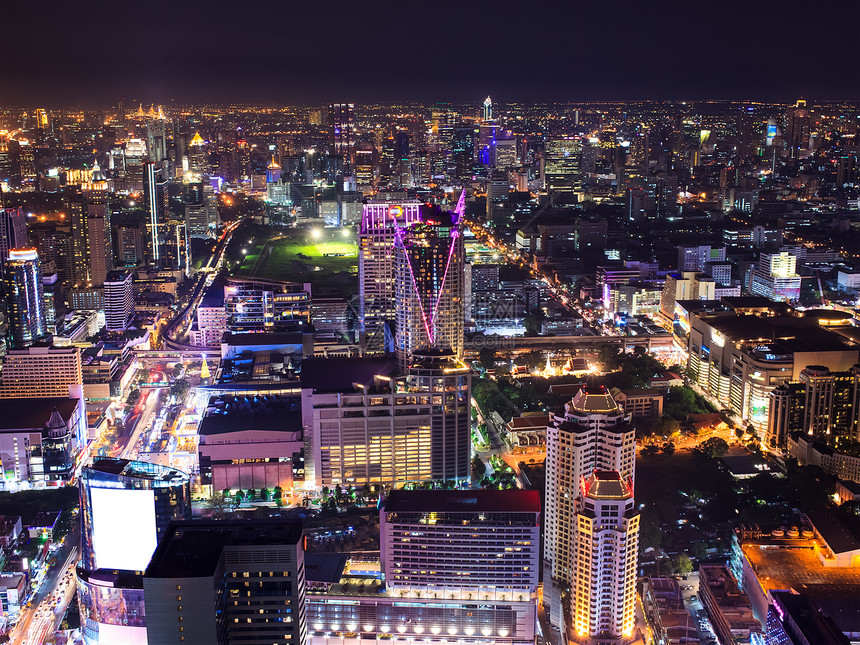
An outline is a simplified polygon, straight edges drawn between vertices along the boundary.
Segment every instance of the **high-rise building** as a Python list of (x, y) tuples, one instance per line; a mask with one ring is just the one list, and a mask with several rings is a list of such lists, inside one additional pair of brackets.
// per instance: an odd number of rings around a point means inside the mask
[(597, 470), (616, 470), (624, 480), (633, 478), (635, 463), (635, 431), (629, 423), (629, 416), (618, 406), (605, 386), (592, 382), (579, 390), (560, 415), (554, 415), (547, 431), (545, 538), (545, 557), (551, 565), (552, 577), (557, 580), (573, 584), (575, 574), (576, 546), (577, 531), (575, 502), (582, 482), (587, 480)]
[(682, 300), (713, 300), (715, 296), (716, 282), (712, 277), (693, 271), (686, 271), (667, 274), (661, 299), (660, 311), (666, 320), (674, 322), (675, 314), (675, 302)]
[(546, 190), (550, 193), (566, 193), (575, 194), (581, 190), (581, 143), (575, 138), (555, 138), (547, 141), (545, 148), (545, 162), (544, 169)]
[(24, 349), (8, 351), (4, 358), (0, 375), (0, 398), (34, 398), (57, 397), (83, 398), (82, 386), (83, 382), (80, 348), (72, 346), (68, 347), (56, 347), (36, 345)]
[(81, 629), (85, 645), (97, 645), (101, 643), (146, 643), (147, 620), (142, 577), (160, 540), (164, 536), (171, 521), (191, 518), (190, 478), (186, 473), (153, 463), (103, 457), (96, 457), (92, 464), (82, 469), (79, 482), (82, 530), (81, 558), (77, 571), (78, 598), (81, 617)]
[(723, 262), (726, 258), (726, 249), (723, 247), (716, 247), (712, 248), (709, 244), (699, 246), (682, 246), (678, 247), (678, 265), (677, 270), (681, 272), (688, 271), (694, 271), (701, 272), (705, 270), (706, 263), (711, 262)]
[(148, 233), (148, 256), (153, 263), (158, 265), (160, 258), (160, 223), (163, 219), (162, 208), (162, 201), (159, 195), (159, 186), (161, 182), (157, 165), (151, 162), (143, 163), (144, 191), (148, 214), (146, 225)]
[(129, 271), (115, 270), (107, 274), (104, 284), (104, 305), (106, 329), (113, 332), (123, 332), (129, 327), (134, 311), (132, 275)]
[(421, 348), (432, 347), (450, 350), (458, 357), (462, 355), (464, 326), (464, 250), (461, 220), (462, 199), (455, 212), (442, 211), (439, 207), (422, 207), (421, 221), (397, 230), (394, 249), (396, 326), (395, 346), (402, 368), (407, 366), (414, 351)]
[(749, 287), (750, 294), (764, 296), (772, 300), (783, 301), (796, 301), (800, 298), (801, 276), (796, 273), (797, 257), (787, 252), (778, 253), (760, 253), (759, 262), (752, 272)]
[(573, 527), (577, 547), (572, 560), (572, 577), (570, 599), (571, 624), (569, 630), (571, 641), (588, 645), (621, 644), (634, 641), (638, 549), (639, 515), (635, 508), (632, 479), (611, 470), (596, 470), (588, 478), (581, 481)]
[(34, 248), (10, 249), (4, 265), (3, 284), (8, 318), (10, 346), (14, 348), (24, 348), (48, 337), (43, 284), (38, 254)]
[(307, 641), (305, 594), (306, 588), (302, 525), (278, 519), (217, 521), (209, 520), (173, 522), (162, 538), (143, 579), (143, 588), (146, 606), (146, 630), (148, 643), (195, 645), (238, 645), (242, 643), (261, 643), (277, 645), (304, 645)]
[(302, 410), (305, 441), (305, 479), (318, 487), (342, 484), (373, 484), (400, 485), (410, 482), (467, 479), (470, 471), (470, 426), (469, 405), (471, 385), (470, 369), (449, 352), (430, 351), (414, 354), (412, 363), (404, 375), (399, 376), (396, 362), (391, 357), (354, 359), (304, 360), (302, 367)]
[(0, 208), (0, 264), (7, 259), (10, 249), (28, 247), (27, 226), (26, 217), (21, 209), (11, 208)]
[(352, 164), (355, 142), (354, 103), (333, 103), (329, 105), (331, 129), (332, 154), (343, 157), (344, 163), (348, 165)]
[(392, 346), (386, 347), (386, 326), (395, 320), (394, 248), (397, 230), (420, 220), (421, 202), (416, 200), (405, 202), (382, 202), (370, 201), (364, 205), (359, 232), (359, 317), (362, 344), (369, 351), (392, 350)]
[[(539, 583), (540, 499), (537, 490), (423, 491), (394, 490), (385, 498), (380, 511), (380, 546), (383, 572), (388, 589), (444, 594), (449, 590), (470, 590), (477, 594), (488, 592), (495, 594), (504, 590), (530, 598)], [(428, 548), (434, 552), (432, 567), (427, 562)]]

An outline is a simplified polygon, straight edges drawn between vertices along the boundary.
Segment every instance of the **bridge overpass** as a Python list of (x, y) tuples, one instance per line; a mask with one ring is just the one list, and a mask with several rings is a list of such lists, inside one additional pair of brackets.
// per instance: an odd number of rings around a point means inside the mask
[(649, 351), (660, 349), (664, 351), (673, 348), (673, 336), (667, 333), (663, 334), (636, 336), (543, 336), (523, 337), (477, 336), (464, 342), (464, 351), (479, 351), (484, 348), (491, 348), (501, 350), (523, 351), (561, 349), (593, 349), (607, 345), (619, 347), (623, 351), (627, 351), (637, 346), (645, 347)]

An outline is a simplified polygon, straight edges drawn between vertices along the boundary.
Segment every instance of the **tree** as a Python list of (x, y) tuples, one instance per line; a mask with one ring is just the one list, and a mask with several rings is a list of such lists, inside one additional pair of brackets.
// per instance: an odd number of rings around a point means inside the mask
[(212, 516), (216, 519), (222, 519), (226, 516), (226, 512), (229, 504), (229, 499), (224, 496), (222, 492), (215, 492), (207, 501), (206, 506), (212, 511)]
[(280, 486), (276, 486), (273, 490), (273, 495), (276, 499), (278, 498), (282, 498), (283, 496), (283, 490)]
[(495, 348), (486, 346), (479, 350), (479, 361), (483, 368), (487, 370), (492, 369), (495, 364), (496, 352)]
[(680, 553), (672, 559), (672, 569), (675, 574), (684, 575), (691, 573), (693, 569), (692, 562), (688, 555), (685, 553)]
[(343, 490), (340, 484), (335, 485), (335, 496), (334, 496), (337, 501), (341, 501), (343, 494)]
[(136, 404), (140, 397), (140, 389), (132, 389), (127, 396), (126, 401), (128, 405), (133, 406)]
[(247, 492), (246, 498), (248, 502), (253, 502), (255, 499), (255, 491), (253, 488), (249, 488)]
[(236, 491), (234, 498), (239, 505), (245, 498), (245, 493), (241, 489)]
[(261, 501), (265, 502), (269, 500), (269, 490), (266, 488), (261, 488), (260, 493), (260, 497)]
[(665, 442), (662, 447), (662, 451), (664, 455), (671, 456), (675, 451), (675, 444), (671, 442)]
[(724, 455), (728, 452), (729, 447), (726, 441), (719, 437), (711, 437), (699, 445), (699, 449), (706, 455), (712, 458), (722, 457)]
[(184, 368), (183, 367), (182, 363), (176, 363), (174, 366), (173, 371), (173, 375), (175, 378), (180, 376), (182, 373)]
[(658, 454), (660, 448), (656, 445), (650, 444), (645, 446), (642, 450), (642, 454), (645, 456), (652, 456)]

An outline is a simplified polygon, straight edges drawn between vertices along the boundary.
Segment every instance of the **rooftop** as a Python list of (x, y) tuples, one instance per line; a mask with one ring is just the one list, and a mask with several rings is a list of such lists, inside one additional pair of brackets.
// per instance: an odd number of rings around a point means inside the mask
[(356, 383), (363, 386), (374, 385), (375, 375), (390, 378), (398, 374), (398, 365), (396, 360), (392, 355), (382, 357), (333, 358), (327, 359), (311, 358), (305, 359), (302, 363), (302, 371), (301, 380), (303, 389), (311, 389), (317, 392), (331, 392), (354, 391)]
[(301, 401), (298, 397), (280, 396), (239, 396), (225, 395), (210, 399), (206, 414), (200, 425), (199, 434), (203, 436), (250, 430), (259, 430), (297, 432), (301, 431)]
[(147, 480), (169, 485), (190, 481), (189, 475), (176, 469), (154, 463), (107, 457), (95, 457), (91, 465), (84, 468), (84, 474), (88, 471), (136, 479)]
[(823, 508), (808, 512), (807, 516), (817, 532), (826, 542), (828, 547), (836, 554), (860, 550), (860, 542), (839, 519), (833, 511), (827, 508)]
[(183, 578), (212, 576), (225, 547), (251, 545), (297, 545), (302, 536), (301, 523), (276, 519), (254, 520), (191, 520), (171, 522), (161, 540), (145, 573), (147, 578)]
[(507, 490), (393, 490), (384, 501), (385, 512), (517, 512), (540, 513), (540, 495), (538, 490), (528, 490), (511, 489)]
[(589, 479), (584, 485), (584, 492), (587, 497), (594, 499), (601, 499), (618, 500), (631, 498), (633, 493), (630, 484), (622, 478), (620, 474), (616, 471), (606, 471), (598, 470), (593, 473)]
[(21, 399), (0, 399), (0, 430), (18, 430), (25, 429), (30, 430), (34, 429), (41, 430), (45, 428), (55, 409), (59, 412), (63, 419), (67, 421), (71, 418), (78, 404), (79, 399), (63, 398), (23, 398)]
[(821, 547), (816, 539), (798, 539), (780, 542), (768, 538), (764, 540), (742, 540), (741, 549), (755, 572), (765, 591), (796, 588), (803, 584), (847, 584), (860, 585), (860, 568), (848, 568), (826, 567), (821, 564), (818, 555)]

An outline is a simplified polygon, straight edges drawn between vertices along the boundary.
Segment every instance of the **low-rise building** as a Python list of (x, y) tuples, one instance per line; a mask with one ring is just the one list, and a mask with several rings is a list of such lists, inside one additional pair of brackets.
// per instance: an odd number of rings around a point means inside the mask
[(761, 624), (755, 617), (748, 597), (738, 586), (737, 581), (730, 571), (724, 566), (701, 565), (699, 571), (699, 596), (709, 616), (721, 643), (730, 644), (752, 643), (754, 638), (760, 638), (762, 633)]
[(614, 388), (611, 393), (615, 401), (623, 408), (624, 412), (632, 417), (645, 418), (661, 417), (663, 413), (663, 405), (664, 397), (663, 392), (655, 388), (645, 388), (622, 390)]

